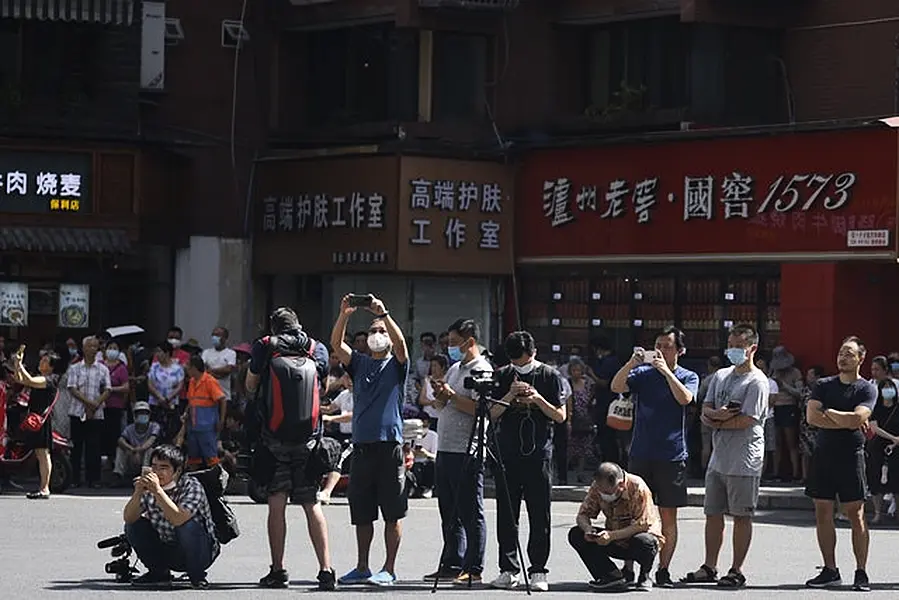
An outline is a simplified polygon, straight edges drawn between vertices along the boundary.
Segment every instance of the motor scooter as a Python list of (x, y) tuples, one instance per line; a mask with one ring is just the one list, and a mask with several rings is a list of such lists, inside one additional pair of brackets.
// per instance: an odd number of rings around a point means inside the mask
[[(7, 392), (9, 388), (5, 382), (0, 382), (0, 479), (31, 477), (39, 473), (37, 461), (34, 450), (18, 437), (17, 432), (8, 428), (8, 415)], [(74, 474), (70, 456), (72, 444), (67, 438), (53, 430), (52, 437), (51, 459), (52, 467), (50, 486), (51, 493), (62, 493), (71, 486)], [(17, 409), (27, 405), (27, 400), (20, 394), (10, 400)]]

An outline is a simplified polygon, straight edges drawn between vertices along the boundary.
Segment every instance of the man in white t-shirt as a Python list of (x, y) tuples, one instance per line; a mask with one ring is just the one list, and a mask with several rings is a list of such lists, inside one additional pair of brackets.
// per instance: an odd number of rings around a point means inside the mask
[(339, 425), (340, 438), (343, 440), (349, 440), (352, 435), (352, 425), (353, 407), (354, 401), (352, 387), (352, 379), (346, 374), (340, 379), (345, 387), (325, 410), (326, 412), (323, 418), (324, 423), (335, 423)]
[(216, 327), (211, 334), (212, 347), (204, 350), (201, 355), (206, 367), (206, 372), (210, 373), (216, 380), (224, 393), (226, 402), (230, 402), (232, 395), (231, 377), (237, 366), (237, 359), (236, 352), (232, 349), (227, 347), (229, 332), (227, 328), (221, 327)]

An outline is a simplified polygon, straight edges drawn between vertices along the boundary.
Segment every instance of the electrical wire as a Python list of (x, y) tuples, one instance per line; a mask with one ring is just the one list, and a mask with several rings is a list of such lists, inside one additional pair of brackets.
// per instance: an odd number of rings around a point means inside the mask
[(240, 188), (240, 181), (237, 168), (236, 145), (237, 108), (238, 96), (239, 68), (240, 53), (243, 43), (243, 39), (244, 25), (248, 3), (248, 0), (243, 0), (242, 3), (239, 21), (238, 39), (235, 48), (233, 71), (230, 134), (230, 156), (235, 195), (235, 199), (239, 200), (242, 196)]

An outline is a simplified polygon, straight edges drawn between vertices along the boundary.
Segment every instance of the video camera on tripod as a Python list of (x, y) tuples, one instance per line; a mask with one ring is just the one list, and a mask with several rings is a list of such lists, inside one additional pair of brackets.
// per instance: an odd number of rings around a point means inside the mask
[(499, 385), (499, 381), (494, 379), (494, 375), (493, 371), (485, 370), (479, 370), (473, 369), (470, 376), (464, 377), (463, 384), (464, 389), (475, 391), (481, 398), (491, 398), (494, 391), (498, 389)]
[(105, 565), (105, 573), (115, 575), (116, 583), (129, 583), (138, 571), (132, 563), (131, 558), (133, 550), (125, 535), (121, 534), (116, 536), (105, 539), (97, 543), (98, 549), (104, 549), (111, 548), (111, 555), (114, 559)]

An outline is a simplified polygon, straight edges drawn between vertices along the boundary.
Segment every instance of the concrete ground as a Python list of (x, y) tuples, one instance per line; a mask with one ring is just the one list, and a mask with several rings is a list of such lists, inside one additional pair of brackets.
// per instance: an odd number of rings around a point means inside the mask
[[(107, 551), (96, 550), (96, 541), (120, 532), (124, 495), (111, 496), (109, 492), (80, 492), (76, 495), (59, 495), (48, 501), (28, 501), (12, 494), (0, 495), (3, 543), (0, 549), (0, 589), (4, 598), (19, 599), (59, 596), (70, 598), (92, 598), (100, 596), (151, 597), (162, 592), (137, 592), (114, 583), (102, 568), (110, 558)], [(820, 598), (823, 593), (805, 589), (802, 582), (814, 575), (821, 561), (815, 542), (812, 515), (806, 511), (763, 511), (759, 516), (746, 572), (749, 588), (732, 593), (739, 597), (768, 598), (779, 596), (794, 598)], [(181, 590), (163, 593), (165, 598), (189, 598), (201, 594), (238, 599), (284, 597), (291, 592), (260, 590), (254, 584), (267, 570), (269, 562), (265, 533), (265, 508), (236, 497), (233, 502), (243, 535), (227, 546), (210, 572), (211, 589), (204, 592)], [(434, 570), (441, 546), (436, 500), (415, 500), (411, 504), (398, 566), (401, 583), (392, 589), (348, 588), (336, 593), (344, 597), (430, 597), (430, 586), (420, 581), (421, 575)], [(552, 588), (547, 597), (569, 596), (572, 592), (590, 593), (586, 587), (587, 573), (565, 541), (577, 510), (577, 503), (557, 502), (553, 506), (553, 548), (549, 566)], [(291, 507), (287, 559), (295, 592), (322, 598), (327, 594), (310, 591), (317, 569), (299, 507)], [(899, 531), (886, 529), (873, 531), (869, 569), (876, 597), (895, 597), (899, 591), (899, 573), (895, 568), (895, 548), (899, 546)], [(700, 508), (687, 508), (682, 511), (681, 538), (671, 570), (677, 578), (701, 564), (703, 551), (703, 519)], [(337, 504), (326, 508), (335, 567), (342, 573), (354, 566), (355, 544), (344, 499), (336, 499)], [(495, 507), (493, 500), (488, 501), (487, 577), (496, 576)], [(715, 597), (724, 592), (703, 587), (653, 591), (642, 596), (680, 598)], [(853, 571), (848, 531), (840, 525), (838, 554), (845, 581), (851, 582)], [(478, 598), (519, 596), (525, 592), (475, 590)], [(383, 561), (383, 547), (377, 537), (371, 563)], [(444, 586), (437, 594), (442, 598), (467, 593)], [(728, 543), (722, 556), (731, 555)], [(718, 567), (727, 570), (723, 559)]]

